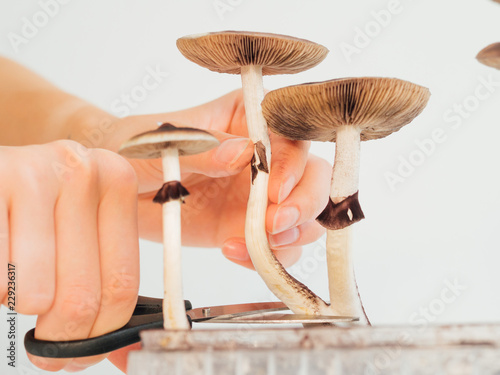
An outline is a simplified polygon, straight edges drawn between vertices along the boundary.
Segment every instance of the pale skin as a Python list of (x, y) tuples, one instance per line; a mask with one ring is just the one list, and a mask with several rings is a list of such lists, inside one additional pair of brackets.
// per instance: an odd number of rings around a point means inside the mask
[[(18, 286), (16, 311), (23, 314), (38, 315), (36, 334), (39, 339), (75, 340), (101, 335), (121, 327), (129, 320), (136, 302), (139, 284), (139, 237), (162, 242), (161, 206), (151, 200), (162, 184), (162, 160), (126, 160), (115, 153), (123, 142), (135, 134), (156, 128), (158, 122), (175, 121), (208, 130), (218, 138), (222, 145), (206, 153), (180, 158), (182, 183), (191, 193), (182, 209), (182, 241), (185, 246), (220, 248), (227, 259), (248, 268), (253, 268), (244, 242), (244, 226), (250, 176), (249, 164), (254, 148), (248, 138), (242, 94), (236, 91), (205, 104), (178, 112), (117, 118), (76, 97), (62, 91), (30, 71), (9, 60), (0, 58), (0, 204), (0, 279), (6, 280), (7, 262), (15, 262)], [(271, 135), (273, 153), (268, 194), (270, 199), (265, 221), (269, 239), (279, 260), (286, 266), (293, 264), (301, 255), (301, 246), (318, 239), (325, 231), (314, 220), (328, 201), (331, 166), (324, 160), (309, 154), (309, 143), (291, 141)], [(30, 357), (36, 365), (47, 370), (81, 370), (102, 360), (105, 356), (68, 360), (52, 360)], [(123, 371), (126, 366), (127, 348), (111, 354), (108, 358)], [(0, 297), (6, 305), (7, 284), (0, 282)]]

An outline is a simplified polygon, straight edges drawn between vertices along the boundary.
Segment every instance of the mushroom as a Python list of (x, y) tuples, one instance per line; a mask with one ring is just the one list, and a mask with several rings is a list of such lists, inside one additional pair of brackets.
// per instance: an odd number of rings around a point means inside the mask
[(271, 130), (280, 135), (292, 140), (336, 141), (336, 147), (329, 203), (317, 219), (327, 230), (327, 257), (329, 280), (330, 303), (340, 315), (355, 316), (365, 316), (357, 290), (350, 248), (350, 225), (364, 218), (358, 199), (359, 170), (360, 162), (360, 142), (385, 137), (411, 122), (425, 107), (430, 96), (429, 89), (399, 79), (381, 78), (347, 78), (287, 87), (269, 92), (262, 103), (263, 113)]
[(241, 74), (247, 123), (249, 135), (254, 144), (254, 156), (251, 163), (251, 187), (246, 216), (245, 234), (248, 251), (255, 268), (270, 290), (294, 312), (304, 314), (319, 314), (327, 305), (302, 284), (289, 275), (271, 251), (265, 228), (265, 217), (268, 200), (268, 184), (271, 153), (267, 124), (263, 116), (260, 104), (264, 96), (262, 75), (288, 74), (301, 72), (317, 65), (326, 57), (328, 51), (324, 46), (305, 40), (281, 35), (262, 33), (228, 31), (188, 36), (178, 39), (177, 46), (183, 55), (190, 60), (215, 72), (235, 74)]
[(170, 123), (165, 123), (156, 129), (134, 136), (123, 144), (119, 150), (120, 155), (130, 158), (149, 159), (162, 158), (164, 183), (154, 198), (154, 202), (162, 204), (163, 216), (164, 275), (164, 289), (163, 312), (165, 329), (189, 329), (190, 325), (187, 319), (182, 290), (181, 245), (181, 204), (189, 193), (182, 185), (180, 181), (180, 173), (179, 156), (196, 154), (204, 152), (217, 146), (220, 142), (208, 132), (198, 129), (186, 127), (178, 127)]
[(476, 58), (480, 62), (485, 65), (500, 70), (500, 43), (494, 43), (480, 51)]

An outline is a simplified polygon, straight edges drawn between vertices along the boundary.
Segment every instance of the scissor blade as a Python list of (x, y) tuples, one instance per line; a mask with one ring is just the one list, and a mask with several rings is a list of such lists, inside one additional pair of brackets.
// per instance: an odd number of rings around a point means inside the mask
[(191, 318), (193, 322), (200, 322), (205, 321), (222, 316), (229, 318), (240, 317), (248, 315), (252, 315), (266, 312), (288, 310), (287, 306), (281, 302), (261, 302), (257, 303), (252, 303), (206, 307), (193, 309), (186, 312)]
[(303, 315), (301, 314), (287, 314), (270, 312), (270, 313), (253, 314), (246, 316), (236, 316), (238, 317), (223, 316), (205, 321), (208, 323), (222, 323), (267, 324), (320, 324), (345, 323), (357, 321), (360, 319), (356, 317), (340, 316)]

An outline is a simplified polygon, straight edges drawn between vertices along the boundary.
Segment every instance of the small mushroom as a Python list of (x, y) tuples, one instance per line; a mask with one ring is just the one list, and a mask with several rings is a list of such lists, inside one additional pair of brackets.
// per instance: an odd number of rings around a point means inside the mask
[(500, 43), (494, 43), (480, 51), (476, 58), (478, 61), (487, 66), (500, 70)]
[(271, 130), (280, 135), (293, 140), (336, 141), (336, 147), (329, 203), (317, 219), (327, 230), (327, 256), (330, 292), (330, 303), (341, 315), (359, 316), (364, 313), (357, 291), (349, 243), (349, 226), (364, 218), (358, 199), (359, 170), (360, 162), (360, 142), (384, 137), (402, 128), (420, 114), (427, 104), (430, 94), (428, 89), (399, 79), (381, 78), (347, 78), (287, 87), (269, 92), (262, 103), (263, 113)]
[(241, 74), (247, 123), (249, 135), (254, 144), (254, 156), (252, 160), (252, 180), (247, 210), (245, 234), (248, 251), (255, 268), (270, 290), (295, 313), (310, 314), (319, 314), (322, 307), (328, 307), (323, 301), (303, 285), (289, 275), (273, 254), (269, 245), (265, 228), (265, 217), (268, 199), (268, 184), (271, 155), (270, 143), (266, 121), (262, 115), (261, 102), (264, 96), (262, 75), (288, 74), (297, 73), (316, 66), (326, 57), (328, 50), (324, 46), (305, 40), (281, 35), (251, 32), (227, 31), (189, 36), (178, 39), (177, 46), (183, 55), (190, 60), (213, 71), (221, 73)]
[(154, 198), (154, 202), (162, 204), (163, 216), (164, 273), (164, 296), (163, 305), (164, 325), (165, 329), (189, 329), (190, 325), (187, 319), (182, 290), (181, 247), (181, 204), (189, 193), (182, 185), (180, 181), (180, 173), (179, 156), (196, 154), (204, 152), (217, 146), (220, 142), (208, 132), (198, 129), (186, 127), (178, 127), (170, 123), (165, 123), (157, 129), (137, 135), (125, 142), (119, 150), (120, 155), (130, 158), (149, 159), (162, 158), (164, 184)]

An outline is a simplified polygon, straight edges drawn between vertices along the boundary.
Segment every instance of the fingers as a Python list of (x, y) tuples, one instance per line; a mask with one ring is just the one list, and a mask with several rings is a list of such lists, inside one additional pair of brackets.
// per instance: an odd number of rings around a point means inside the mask
[[(289, 266), (299, 259), (301, 252), (301, 246), (313, 242), (322, 236), (325, 230), (314, 220), (324, 208), (328, 201), (331, 171), (331, 166), (324, 160), (315, 156), (310, 155), (304, 167), (301, 178), (287, 198), (280, 204), (270, 204), (266, 214), (266, 229), (269, 233), (269, 242), (275, 254), (284, 266)], [(225, 241), (222, 247), (222, 252), (224, 256), (235, 263), (251, 269), (253, 268), (244, 239), (240, 238), (232, 238)], [(300, 154), (301, 150), (297, 150), (294, 155)], [(284, 160), (283, 165), (288, 164)], [(296, 161), (296, 165), (301, 163)]]
[[(273, 236), (269, 235), (269, 243), (278, 259), (283, 259), (286, 263), (282, 263), (285, 267), (292, 266), (300, 257), (301, 252), (296, 249), (301, 249), (301, 246), (311, 243), (319, 239), (325, 232), (324, 228), (314, 221), (309, 221), (299, 226)], [(253, 269), (245, 242), (244, 238), (232, 238), (224, 242), (222, 248), (222, 252), (225, 257), (234, 262), (248, 268)]]
[[(245, 244), (245, 240), (242, 238), (231, 238), (224, 242), (222, 249), (222, 254), (229, 260), (239, 265), (249, 269), (254, 270), (254, 267), (248, 254), (248, 251)], [(302, 248), (299, 246), (295, 246), (279, 250), (273, 250), (273, 252), (280, 263), (285, 267), (289, 267), (299, 260), (302, 253)]]
[[(88, 338), (98, 313), (101, 297), (101, 282), (100, 265), (97, 230), (97, 220), (99, 200), (99, 192), (96, 188), (98, 176), (89, 158), (82, 158), (78, 155), (72, 155), (81, 161), (67, 172), (67, 181), (63, 186), (55, 208), (57, 261), (56, 266), (56, 295), (54, 303), (48, 313), (39, 316), (35, 333), (37, 339), (62, 341)], [(49, 360), (38, 358), (31, 358), (38, 367), (51, 371), (61, 370), (70, 360)], [(69, 149), (65, 151), (71, 153)]]
[(273, 235), (269, 235), (269, 243), (273, 249), (287, 248), (291, 246), (300, 246), (308, 244), (317, 240), (327, 231), (318, 223), (314, 220), (310, 220), (310, 221), (280, 233)]
[(54, 204), (57, 192), (51, 191), (45, 184), (40, 184), (38, 180), (45, 177), (33, 169), (29, 169), (25, 172), (31, 175), (21, 177), (15, 176), (14, 178), (24, 182), (17, 187), (17, 193), (11, 197), (10, 216), (11, 236), (10, 241), (11, 253), (10, 260), (16, 267), (16, 294), (23, 297), (16, 300), (16, 312), (23, 314), (32, 315), (45, 313), (50, 309), (54, 300), (56, 285), (56, 279), (55, 274), (56, 264), (54, 222), (50, 214), (54, 212)]
[(273, 235), (287, 231), (304, 223), (313, 220), (322, 212), (328, 201), (330, 186), (331, 166), (324, 160), (313, 155), (308, 159), (306, 168), (302, 178), (285, 201), (280, 204), (270, 204), (267, 211), (266, 218), (266, 230)]
[[(105, 150), (94, 150), (93, 155), (99, 164), (99, 207), (97, 216), (101, 277), (101, 296), (100, 305), (97, 316), (88, 337), (95, 337), (121, 328), (130, 320), (137, 301), (139, 285), (139, 249), (137, 227), (137, 180), (134, 170), (123, 158)], [(99, 362), (107, 356), (98, 356), (74, 359), (69, 366), (70, 370), (82, 370)], [(69, 370), (67, 365), (64, 370)]]
[(139, 286), (139, 249), (137, 223), (137, 181), (136, 176), (131, 166), (117, 156), (101, 149), (101, 152), (110, 154), (106, 159), (107, 166), (100, 168), (102, 185), (106, 188), (101, 194), (98, 217), (99, 242), (102, 286), (101, 293), (101, 305), (98, 316), (92, 328), (90, 336), (95, 336), (115, 330), (125, 325), (129, 320), (136, 305)]
[(191, 124), (196, 127), (209, 130), (209, 131), (216, 130), (229, 133), (243, 137), (248, 137), (242, 89), (238, 89), (214, 100), (195, 107), (175, 112), (168, 113), (168, 121), (178, 121), (185, 124)]
[(271, 135), (272, 151), (271, 168), (269, 182), (269, 198), (271, 202), (279, 204), (285, 200), (302, 177), (308, 158), (308, 151), (310, 147), (310, 142), (296, 141), (291, 141), (275, 135)]
[(297, 262), (300, 258), (302, 254), (302, 247), (296, 246), (295, 247), (291, 247), (281, 250), (273, 250), (273, 252), (280, 263), (286, 268), (290, 267), (291, 266)]
[(249, 164), (253, 154), (253, 145), (249, 138), (242, 137), (238, 137), (222, 132), (212, 130), (211, 134), (215, 136), (220, 142), (219, 146), (207, 152), (197, 155), (181, 157), (180, 161), (182, 173), (196, 173), (215, 178), (234, 175), (239, 173)]
[[(104, 150), (89, 150), (71, 141), (60, 141), (45, 145), (2, 149), (0, 161), (11, 159), (7, 164), (0, 165), (0, 172), (9, 179), (6, 184), (0, 184), (1, 196), (7, 198), (0, 200), (0, 278), (6, 282), (0, 283), (0, 297), (6, 304), (7, 280), (7, 264), (10, 260), (16, 267), (16, 312), (39, 315), (34, 337), (45, 340), (62, 341), (83, 339), (116, 330), (128, 322), (136, 304), (139, 280), (139, 262), (137, 216), (137, 179), (134, 171), (127, 161), (115, 154)], [(101, 360), (106, 356), (98, 356), (79, 359), (48, 359), (29, 355), (32, 362), (39, 367), (50, 371), (83, 369)]]

